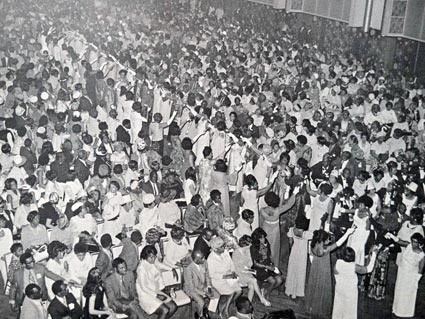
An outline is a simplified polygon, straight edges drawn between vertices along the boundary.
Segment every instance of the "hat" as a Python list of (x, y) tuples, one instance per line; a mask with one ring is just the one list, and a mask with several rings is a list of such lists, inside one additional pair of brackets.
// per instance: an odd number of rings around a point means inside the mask
[(77, 99), (81, 97), (82, 95), (83, 94), (79, 91), (75, 91), (72, 96), (74, 98), (72, 99)]
[(134, 201), (131, 196), (127, 194), (127, 195), (122, 196), (121, 201), (121, 205), (124, 205), (133, 201)]
[(144, 195), (143, 193), (143, 203), (144, 205), (148, 205), (152, 204), (155, 200), (155, 196), (153, 194), (149, 193), (145, 193)]
[(42, 126), (40, 126), (39, 128), (38, 126), (37, 133), (38, 134), (46, 134), (46, 128)]
[(269, 136), (271, 138), (273, 138), (275, 134), (274, 133), (273, 129), (268, 127), (268, 128), (265, 129), (265, 131), (268, 137)]
[(14, 165), (19, 167), (22, 166), (26, 163), (27, 159), (26, 157), (19, 155), (15, 155), (13, 159)]
[(81, 113), (78, 111), (74, 111), (72, 114), (72, 116), (77, 118), (80, 117), (81, 117)]
[(119, 216), (120, 212), (120, 206), (113, 206), (110, 204), (106, 204), (103, 210), (102, 216), (106, 221), (110, 221), (115, 219)]
[(47, 100), (49, 98), (49, 94), (46, 92), (42, 92), (40, 96), (42, 100)]
[(37, 96), (30, 96), (29, 98), (29, 102), (32, 103), (36, 103), (38, 100)]
[(78, 201), (79, 202), (74, 203), (71, 207), (72, 212), (74, 212), (83, 206), (83, 203)]
[(406, 185), (406, 189), (407, 188), (413, 192), (416, 192), (418, 187), (418, 185), (414, 182), (410, 182), (410, 183)]
[(135, 181), (132, 181), (130, 185), (130, 189), (133, 191), (137, 189), (139, 186), (139, 182), (137, 180), (133, 180)]
[(22, 116), (25, 112), (25, 108), (21, 107), (22, 106), (17, 106), (15, 109), (15, 114), (18, 116)]
[(330, 174), (330, 176), (335, 176), (333, 177), (337, 178), (339, 177), (339, 173), (338, 170), (332, 170)]

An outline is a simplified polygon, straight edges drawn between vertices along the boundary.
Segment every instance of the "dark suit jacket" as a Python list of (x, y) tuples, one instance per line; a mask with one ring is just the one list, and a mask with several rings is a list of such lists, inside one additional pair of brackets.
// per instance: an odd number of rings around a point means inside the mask
[[(26, 268), (21, 268), (15, 272), (12, 280), (11, 285), (9, 296), (9, 300), (15, 300), (16, 305), (22, 305), (23, 300), (25, 291), (24, 282), (24, 269)], [(63, 280), (65, 279), (47, 270), (44, 266), (39, 264), (34, 264), (34, 273), (36, 277), (37, 283), (40, 286), (42, 294), (42, 300), (48, 300), (48, 295), (45, 280), (45, 276), (55, 281), (59, 280)]]
[[(123, 302), (124, 298), (122, 296), (120, 292), (120, 285), (118, 275), (114, 272), (108, 276), (105, 280), (105, 289), (108, 301), (109, 306), (113, 309), (123, 309), (123, 307), (126, 303)], [(123, 283), (126, 290), (129, 296), (130, 296), (129, 300), (137, 300), (137, 295), (135, 283), (135, 278), (132, 271), (127, 271), (126, 275), (123, 278)]]
[(77, 175), (78, 180), (80, 181), (83, 186), (84, 184), (84, 182), (89, 179), (90, 173), (90, 168), (80, 160), (77, 158), (74, 163), (74, 168)]
[(35, 168), (34, 168), (37, 163), (37, 158), (34, 152), (30, 150), (29, 150), (25, 147), (21, 147), (20, 150), (20, 155), (25, 157), (27, 160), (25, 164), (23, 166), (25, 170), (28, 174), (33, 174)]
[[(351, 157), (348, 161), (347, 165), (344, 167), (350, 169), (350, 177), (354, 179), (357, 175), (359, 171), (359, 169), (358, 165), (354, 159), (352, 158)], [(342, 166), (343, 163), (341, 158), (338, 158), (338, 159), (334, 161), (335, 167), (335, 169), (339, 170), (343, 167)]]
[(192, 250), (198, 250), (202, 251), (206, 258), (208, 257), (211, 251), (211, 249), (210, 247), (205, 241), (202, 237), (202, 235), (200, 235), (196, 240), (194, 245), (194, 249)]
[(112, 262), (108, 255), (101, 248), (98, 256), (96, 260), (95, 266), (100, 270), (102, 280), (105, 280), (106, 277), (113, 272)]
[(123, 238), (121, 242), (122, 242), (123, 247), (121, 252), (119, 256), (120, 257), (125, 260), (127, 265), (127, 269), (130, 271), (135, 272), (139, 263), (139, 255), (137, 247), (136, 248), (133, 242), (132, 242), (130, 238)]
[[(153, 186), (151, 181), (149, 181), (147, 182), (142, 184), (142, 188), (143, 192), (147, 193), (154, 194)], [(159, 195), (160, 190), (161, 192), (161, 185), (158, 183), (156, 183), (158, 192), (156, 195)]]
[(131, 137), (130, 135), (125, 128), (121, 125), (119, 126), (118, 126), (116, 130), (117, 136), (117, 141), (120, 141), (125, 143), (128, 145), (130, 145)]
[[(72, 293), (68, 293), (65, 297), (68, 305), (69, 306), (65, 305), (55, 297), (51, 302), (48, 307), (48, 312), (52, 319), (61, 319), (67, 316), (73, 319), (77, 319), (81, 318), (83, 314), (83, 310)], [(70, 303), (74, 305), (74, 308), (71, 310), (69, 307)]]

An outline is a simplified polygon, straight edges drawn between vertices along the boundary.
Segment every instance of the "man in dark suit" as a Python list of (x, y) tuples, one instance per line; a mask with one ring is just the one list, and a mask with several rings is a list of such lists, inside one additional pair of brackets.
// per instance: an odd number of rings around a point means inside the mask
[(34, 151), (33, 150), (32, 146), (32, 142), (31, 140), (27, 138), (24, 142), (24, 146), (21, 146), (20, 151), (20, 155), (26, 158), (26, 161), (23, 167), (27, 173), (28, 174), (30, 175), (34, 173), (35, 165), (36, 165), (38, 161)]
[(121, 242), (123, 246), (122, 250), (119, 256), (121, 258), (125, 261), (127, 265), (127, 269), (135, 274), (135, 272), (139, 263), (139, 255), (138, 248), (141, 244), (143, 239), (142, 235), (139, 230), (135, 230), (131, 233), (130, 238), (126, 237), (122, 238)]
[(141, 187), (144, 193), (151, 194), (152, 194), (156, 197), (155, 198), (159, 199), (160, 193), (160, 185), (158, 182), (158, 175), (156, 171), (151, 171), (150, 173), (149, 180), (141, 185)]
[(345, 170), (344, 169), (348, 168), (350, 172), (350, 178), (354, 179), (357, 175), (360, 169), (359, 169), (358, 165), (352, 156), (351, 152), (347, 151), (343, 151), (340, 158), (337, 158), (334, 162), (334, 169), (336, 169), (341, 172)]
[(61, 280), (57, 280), (52, 286), (52, 290), (55, 296), (51, 302), (48, 307), (48, 313), (52, 319), (60, 319), (65, 318), (78, 319), (82, 317), (83, 313), (83, 309), (77, 301), (73, 294), (69, 292), (66, 284)]
[(88, 166), (86, 161), (88, 156), (87, 157), (87, 152), (84, 150), (78, 150), (78, 155), (74, 163), (74, 169), (77, 175), (78, 180), (80, 181), (82, 185), (89, 179), (90, 173), (90, 167)]
[(114, 272), (105, 279), (105, 289), (109, 306), (113, 309), (115, 313), (121, 314), (125, 314), (132, 319), (143, 319), (143, 311), (139, 305), (135, 282), (135, 278), (132, 272), (128, 271), (126, 263), (122, 258), (115, 258), (112, 264)]
[(122, 125), (118, 126), (116, 130), (117, 136), (116, 140), (124, 143), (128, 146), (130, 147), (131, 145), (131, 134), (130, 136), (131, 123), (129, 119), (125, 119), (124, 121), (123, 119)]
[(205, 257), (207, 259), (209, 255), (211, 250), (209, 243), (212, 238), (214, 234), (212, 230), (208, 228), (204, 228), (201, 234), (196, 240), (194, 244), (194, 251), (201, 251)]
[(35, 261), (31, 253), (25, 253), (20, 256), (20, 261), (24, 266), (24, 267), (16, 271), (13, 278), (11, 282), (11, 286), (9, 296), (9, 303), (11, 306), (12, 310), (17, 311), (22, 304), (25, 294), (25, 289), (27, 285), (32, 284), (37, 284), (41, 289), (42, 300), (48, 300), (48, 295), (45, 280), (45, 276), (55, 281), (59, 280), (63, 280), (63, 278), (47, 270), (44, 266), (39, 264), (35, 264)]
[(112, 263), (112, 259), (113, 257), (111, 248), (112, 246), (112, 239), (110, 234), (104, 234), (101, 236), (100, 243), (102, 248), (101, 248), (97, 259), (95, 265), (99, 270), (100, 271), (102, 280), (105, 280), (106, 277), (113, 272)]

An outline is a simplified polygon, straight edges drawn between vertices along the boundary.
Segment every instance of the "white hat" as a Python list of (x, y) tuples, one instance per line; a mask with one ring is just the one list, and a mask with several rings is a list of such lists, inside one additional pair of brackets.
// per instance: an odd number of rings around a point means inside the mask
[(47, 100), (49, 98), (49, 94), (46, 92), (42, 92), (40, 96), (42, 100)]
[(18, 105), (15, 109), (15, 114), (18, 116), (22, 116), (25, 112), (25, 108), (22, 107)]
[(39, 134), (45, 134), (46, 132), (46, 128), (42, 126), (40, 127), (38, 127), (37, 132)]
[(121, 204), (122, 205), (124, 205), (133, 201), (133, 200), (130, 195), (124, 195), (123, 197), (122, 195)]
[(81, 117), (81, 113), (78, 111), (74, 111), (72, 115), (74, 117)]
[(82, 95), (83, 94), (79, 91), (75, 91), (72, 96), (74, 98), (72, 99), (77, 99), (81, 97)]
[(29, 98), (29, 102), (32, 103), (36, 103), (38, 100), (37, 96), (30, 96)]
[(274, 133), (273, 129), (268, 127), (268, 128), (265, 129), (267, 135), (271, 138), (273, 138), (275, 134)]
[(418, 187), (418, 185), (416, 183), (412, 182), (410, 182), (410, 183), (406, 185), (406, 189), (407, 188), (413, 192), (416, 192)]
[(71, 210), (74, 212), (79, 209), (79, 208), (83, 206), (83, 203), (78, 201), (71, 206)]
[(27, 158), (23, 156), (19, 155), (15, 155), (17, 156), (14, 156), (13, 161), (15, 166), (21, 166), (25, 164), (27, 160)]
[(338, 170), (332, 170), (330, 174), (330, 176), (333, 176), (337, 178), (338, 176), (339, 178), (339, 174)]
[(144, 193), (143, 196), (143, 204), (148, 205), (152, 204), (155, 200), (155, 196), (153, 194), (149, 193)]
[(103, 210), (102, 216), (105, 220), (109, 221), (115, 219), (120, 213), (120, 206), (113, 206), (110, 204), (106, 204)]

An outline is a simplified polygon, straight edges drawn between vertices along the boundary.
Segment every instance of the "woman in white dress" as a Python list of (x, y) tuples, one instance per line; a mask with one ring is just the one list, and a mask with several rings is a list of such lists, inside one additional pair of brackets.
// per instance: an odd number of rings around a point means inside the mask
[[(63, 259), (68, 249), (66, 245), (58, 241), (53, 241), (48, 245), (47, 250), (49, 255), (49, 259), (46, 264), (46, 269), (55, 274), (67, 280), (69, 279), (68, 270), (68, 265)], [(48, 292), (49, 299), (53, 299), (55, 296), (52, 290), (52, 286), (55, 281), (49, 278), (47, 276), (45, 280), (46, 281), (46, 285)]]
[(259, 213), (258, 198), (265, 195), (272, 187), (273, 183), (270, 184), (264, 188), (258, 189), (258, 184), (257, 179), (251, 174), (246, 176), (244, 180), (245, 186), (243, 187), (241, 196), (242, 204), (241, 212), (246, 209), (251, 210), (254, 214), (254, 220), (252, 224), (252, 229), (255, 229), (259, 227)]
[(343, 250), (342, 259), (337, 260), (334, 271), (335, 279), (335, 293), (332, 316), (332, 319), (357, 319), (358, 293), (358, 278), (357, 274), (366, 274), (371, 272), (374, 267), (378, 249), (378, 247), (373, 247), (371, 258), (368, 265), (364, 266), (356, 264), (355, 259), (356, 259), (355, 252), (352, 248), (347, 247)]
[(318, 188), (318, 191), (313, 191), (311, 188), (309, 182), (306, 185), (307, 192), (315, 198), (312, 199), (311, 212), (311, 216), (305, 216), (310, 218), (310, 222), (308, 231), (312, 232), (316, 230), (320, 229), (322, 222), (322, 218), (327, 212), (328, 216), (328, 222), (331, 218), (333, 210), (333, 202), (330, 196), (329, 196), (332, 192), (332, 186), (327, 183), (321, 183)]
[(163, 292), (165, 285), (163, 278), (161, 274), (161, 269), (166, 270), (171, 269), (160, 263), (156, 260), (158, 252), (154, 246), (148, 245), (143, 248), (143, 249), (140, 255), (141, 261), (137, 271), (137, 278), (136, 287), (140, 305), (142, 308), (148, 315), (157, 314), (159, 319), (166, 319), (171, 318), (177, 309), (177, 305), (168, 295)]
[(198, 193), (199, 187), (196, 182), (197, 182), (197, 176), (196, 171), (193, 167), (189, 167), (185, 172), (185, 179), (183, 183), (184, 196), (186, 201), (186, 203), (190, 203), (191, 199), (194, 195)]
[[(415, 314), (415, 308), (418, 286), (420, 280), (424, 269), (425, 261), (425, 254), (423, 250), (424, 246), (424, 237), (417, 233), (416, 233), (411, 236), (410, 244), (405, 249), (401, 256), (398, 269), (396, 282), (392, 312), (398, 317), (413, 317)], [(395, 238), (397, 242), (397, 237), (395, 237)]]
[[(370, 233), (370, 226), (369, 213), (368, 209), (363, 206), (355, 211), (353, 219), (353, 225), (356, 226), (356, 232), (348, 239), (347, 246), (352, 248), (355, 252), (356, 257), (355, 260), (356, 264), (360, 265), (364, 265), (365, 259), (365, 246)], [(360, 201), (364, 196), (359, 199), (359, 203)]]
[(228, 297), (226, 303), (220, 303), (218, 311), (220, 316), (228, 318), (229, 308), (233, 300), (236, 300), (242, 293), (238, 277), (235, 271), (235, 267), (228, 251), (225, 250), (225, 242), (219, 237), (217, 236), (212, 238), (210, 242), (211, 252), (207, 260), (208, 266), (213, 287), (221, 294), (219, 295)]
[(181, 228), (173, 227), (170, 233), (172, 241), (164, 242), (164, 259), (163, 263), (167, 266), (172, 268), (178, 266), (187, 266), (191, 262), (190, 255), (190, 251), (191, 249), (188, 242), (185, 238), (185, 232)]

